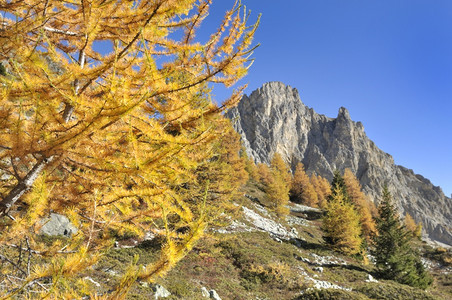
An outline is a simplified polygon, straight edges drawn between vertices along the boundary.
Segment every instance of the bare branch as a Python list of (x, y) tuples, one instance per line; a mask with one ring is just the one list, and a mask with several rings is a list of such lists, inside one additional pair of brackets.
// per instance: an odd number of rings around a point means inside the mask
[(80, 33), (69, 31), (58, 29), (57, 29), (47, 26), (44, 27), (44, 31), (45, 30), (50, 32), (62, 34), (70, 36), (83, 36)]

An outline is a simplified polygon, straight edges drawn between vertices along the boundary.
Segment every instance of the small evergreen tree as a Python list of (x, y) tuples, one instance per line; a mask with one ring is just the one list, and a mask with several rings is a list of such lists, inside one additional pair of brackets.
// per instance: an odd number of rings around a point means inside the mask
[(336, 195), (336, 191), (341, 190), (344, 197), (347, 201), (350, 201), (350, 197), (349, 197), (345, 181), (339, 170), (335, 170), (333, 179), (331, 183), (331, 193), (328, 199), (328, 200), (332, 200)]
[(375, 248), (372, 252), (376, 261), (377, 272), (381, 278), (394, 280), (400, 283), (416, 287), (425, 288), (432, 284), (432, 279), (423, 266), (418, 253), (411, 247), (412, 235), (404, 227), (398, 216), (387, 187), (383, 187), (382, 201), (378, 207), (379, 215), (376, 221), (377, 225), (378, 234), (373, 237)]

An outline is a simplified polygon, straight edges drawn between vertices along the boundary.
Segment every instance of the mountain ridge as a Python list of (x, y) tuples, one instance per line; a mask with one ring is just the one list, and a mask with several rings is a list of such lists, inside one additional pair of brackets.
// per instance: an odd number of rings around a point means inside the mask
[(244, 95), (238, 106), (230, 110), (226, 115), (233, 120), (235, 130), (241, 135), (244, 146), (249, 156), (257, 162), (263, 162), (268, 164), (274, 153), (279, 152), (293, 169), (298, 162), (302, 162), (307, 172), (318, 174), (331, 180), (335, 169), (342, 171), (349, 167), (359, 179), (365, 193), (369, 194), (375, 202), (379, 200), (382, 185), (387, 184), (402, 214), (408, 213), (418, 222), (422, 222), (424, 227), (424, 237), (452, 246), (452, 199), (445, 196), (440, 187), (434, 185), (426, 178), (403, 166), (396, 165), (392, 156), (378, 148), (374, 142), (367, 137), (362, 123), (353, 121), (347, 109), (341, 106), (335, 119), (316, 113), (313, 108), (308, 108), (301, 100), (297, 89), (280, 82), (268, 82), (249, 95)]

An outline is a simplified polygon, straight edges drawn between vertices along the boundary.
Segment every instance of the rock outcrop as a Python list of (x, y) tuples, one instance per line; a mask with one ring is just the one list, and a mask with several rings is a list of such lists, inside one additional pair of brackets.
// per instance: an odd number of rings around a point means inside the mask
[(307, 173), (316, 173), (331, 180), (336, 169), (342, 171), (346, 168), (350, 168), (358, 178), (365, 192), (378, 202), (383, 184), (387, 184), (402, 214), (408, 212), (418, 222), (422, 222), (424, 229), (424, 237), (452, 246), (452, 199), (445, 196), (441, 189), (422, 176), (416, 174), (411, 170), (395, 164), (392, 156), (379, 149), (366, 135), (362, 123), (352, 121), (346, 108), (340, 107), (337, 118), (330, 118), (317, 113), (303, 104), (296, 89), (279, 82), (270, 82), (243, 98), (237, 107), (230, 110), (227, 115), (232, 119), (236, 130), (241, 136), (248, 155), (258, 162), (268, 163), (275, 152), (279, 152), (288, 163), (294, 168), (298, 162), (303, 162)]

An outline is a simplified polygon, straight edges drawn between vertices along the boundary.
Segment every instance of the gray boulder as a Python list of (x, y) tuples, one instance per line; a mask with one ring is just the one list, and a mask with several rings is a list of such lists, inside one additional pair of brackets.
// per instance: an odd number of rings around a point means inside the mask
[(49, 218), (42, 220), (43, 227), (42, 225), (40, 232), (42, 234), (53, 236), (63, 236), (70, 237), (77, 232), (77, 228), (70, 222), (68, 218), (62, 215), (54, 213), (51, 213)]
[(209, 290), (205, 287), (201, 287), (201, 291), (202, 295), (204, 298), (208, 298), (216, 300), (221, 300), (221, 299), (215, 290)]
[(205, 287), (201, 287), (201, 293), (204, 298), (210, 298), (210, 294), (207, 288)]
[(154, 294), (154, 299), (165, 298), (170, 296), (172, 294), (162, 286), (158, 284), (156, 284), (152, 287)]
[(221, 300), (221, 299), (215, 290), (211, 290), (209, 291), (210, 295), (210, 298), (216, 300)]

